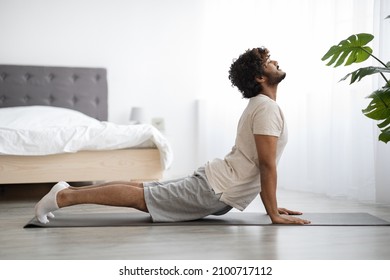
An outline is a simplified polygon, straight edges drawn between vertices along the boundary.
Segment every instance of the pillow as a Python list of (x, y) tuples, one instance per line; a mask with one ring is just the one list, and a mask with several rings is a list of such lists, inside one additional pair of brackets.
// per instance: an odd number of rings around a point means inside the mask
[(18, 107), (0, 108), (0, 128), (25, 129), (37, 129), (51, 127), (65, 127), (77, 125), (92, 125), (101, 122), (80, 112), (65, 108), (45, 106), (22, 106)]

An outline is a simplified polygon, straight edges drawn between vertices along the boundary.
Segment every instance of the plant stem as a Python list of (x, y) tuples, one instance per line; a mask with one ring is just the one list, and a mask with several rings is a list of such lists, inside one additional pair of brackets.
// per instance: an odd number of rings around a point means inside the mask
[[(375, 59), (386, 68), (388, 68), (388, 66), (378, 58), (376, 56), (369, 52), (364, 49), (365, 48), (360, 47), (363, 51), (367, 53), (372, 57)], [(390, 83), (389, 82), (385, 76), (381, 71), (380, 73), (381, 75), (384, 80), (385, 80), (386, 84)]]
[(389, 82), (385, 76), (382, 72), (380, 72), (381, 76), (382, 76), (386, 83), (387, 85)]
[[(375, 59), (386, 68), (388, 68), (386, 64), (384, 63), (374, 55), (371, 53), (367, 51), (363, 48), (360, 48), (367, 53), (372, 57)], [(375, 93), (376, 97), (380, 99), (380, 101), (384, 104), (386, 108), (390, 108), (389, 107), (386, 102), (382, 99), (380, 95)], [(386, 82), (387, 85), (389, 82), (385, 76), (381, 71), (380, 73), (381, 75)]]
[(367, 53), (375, 59), (381, 64), (385, 67), (388, 68), (386, 64), (379, 59), (374, 55), (363, 48), (361, 47), (362, 50)]

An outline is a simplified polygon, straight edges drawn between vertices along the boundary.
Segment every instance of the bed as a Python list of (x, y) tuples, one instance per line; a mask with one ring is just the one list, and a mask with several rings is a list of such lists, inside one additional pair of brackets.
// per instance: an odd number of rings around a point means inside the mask
[[(57, 67), (12, 65), (0, 65), (0, 184), (43, 183), (55, 182), (63, 180), (70, 182), (123, 180), (138, 180), (145, 181), (161, 179), (165, 170), (169, 168), (172, 160), (172, 153), (168, 142), (160, 132), (150, 125), (118, 125), (108, 122), (108, 89), (106, 68)], [(86, 136), (87, 143), (82, 145), (75, 140), (69, 149), (69, 139), (61, 140), (66, 148), (61, 150), (61, 144), (55, 144), (53, 139), (62, 133), (66, 135), (78, 133), (84, 137), (87, 131), (92, 130), (95, 134)], [(118, 128), (121, 134), (116, 137), (131, 143), (114, 143), (116, 139), (104, 138), (109, 134), (115, 133)], [(62, 132), (52, 131), (57, 123), (62, 125), (59, 116), (63, 116), (64, 126), (55, 127)], [(14, 117), (19, 120), (15, 124), (6, 122)], [(45, 136), (36, 136), (44, 128)], [(129, 140), (133, 135), (138, 135), (137, 140)], [(85, 128), (90, 122), (94, 128)], [(13, 131), (20, 125), (26, 127)], [(86, 123), (78, 123), (78, 117)], [(75, 124), (76, 128), (69, 126), (70, 122)], [(35, 120), (35, 115), (42, 118)], [(71, 117), (66, 119), (68, 112)], [(49, 124), (46, 128), (46, 120)], [(103, 133), (98, 129), (104, 129)]]

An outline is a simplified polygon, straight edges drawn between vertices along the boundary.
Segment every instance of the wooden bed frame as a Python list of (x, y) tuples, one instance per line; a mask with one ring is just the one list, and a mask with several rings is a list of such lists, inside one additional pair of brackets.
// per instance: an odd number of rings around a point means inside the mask
[[(41, 156), (26, 156), (0, 155), (0, 184), (43, 183), (48, 183), (62, 181), (74, 182), (95, 181), (128, 180), (138, 180), (143, 181), (158, 180), (162, 178), (163, 172), (158, 149), (150, 148), (142, 148), (138, 149), (130, 149), (95, 151), (83, 151), (75, 153)], [(108, 105), (107, 101), (108, 89), (105, 68), (80, 68), (8, 65), (0, 65), (0, 108), (5, 107), (43, 105), (68, 108), (82, 112), (101, 121), (107, 120), (108, 112)]]

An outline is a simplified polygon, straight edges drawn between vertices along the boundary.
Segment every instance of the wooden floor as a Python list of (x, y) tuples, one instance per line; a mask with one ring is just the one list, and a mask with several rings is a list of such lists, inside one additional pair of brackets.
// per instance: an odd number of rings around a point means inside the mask
[[(33, 192), (31, 188), (15, 187), (15, 191), (3, 188), (0, 197), (0, 260), (18, 260), (47, 259), (68, 260), (130, 259), (147, 260), (151, 259), (172, 260), (236, 259), (299, 260), (390, 260), (390, 227), (380, 226), (347, 227), (337, 226), (325, 227), (319, 226), (313, 227), (297, 226), (275, 227), (237, 226), (174, 226), (118, 227), (86, 228), (36, 228), (24, 229), (23, 227), (33, 216), (34, 205), (47, 190), (45, 185)], [(390, 221), (390, 206), (355, 203), (356, 202), (328, 198), (311, 194), (286, 191), (279, 191), (279, 206), (309, 212), (366, 212)], [(105, 207), (93, 205), (85, 205), (58, 210), (63, 212), (92, 211), (132, 211), (124, 208)], [(262, 207), (257, 206), (261, 203), (257, 199), (246, 211), (264, 211)]]

